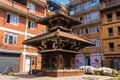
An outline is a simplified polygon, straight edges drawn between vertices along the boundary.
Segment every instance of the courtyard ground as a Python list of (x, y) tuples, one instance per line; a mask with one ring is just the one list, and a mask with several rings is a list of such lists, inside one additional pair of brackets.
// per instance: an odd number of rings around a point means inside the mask
[(91, 75), (77, 76), (63, 77), (48, 77), (46, 76), (42, 77), (38, 76), (30, 75), (23, 73), (25, 74), (20, 74), (18, 73), (14, 75), (4, 75), (0, 74), (0, 80), (120, 80), (119, 78), (111, 77), (107, 76), (103, 76)]

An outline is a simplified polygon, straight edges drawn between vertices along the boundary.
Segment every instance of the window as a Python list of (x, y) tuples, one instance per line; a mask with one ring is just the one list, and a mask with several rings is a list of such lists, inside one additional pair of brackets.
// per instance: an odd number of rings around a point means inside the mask
[(120, 11), (118, 12), (116, 12), (117, 20), (120, 20)]
[(35, 12), (35, 4), (31, 3), (29, 5), (29, 11), (31, 12)]
[(112, 14), (107, 14), (107, 18), (108, 22), (111, 22), (112, 20)]
[(19, 17), (16, 15), (9, 13), (7, 15), (7, 23), (8, 23), (18, 26), (19, 21)]
[(83, 16), (79, 16), (79, 20), (82, 21), (83, 20), (82, 17)]
[(76, 6), (76, 8), (75, 12), (77, 12), (82, 11), (82, 7), (83, 6), (80, 5)]
[(109, 28), (108, 31), (108, 36), (113, 36), (113, 28)]
[(91, 26), (93, 27), (88, 27), (87, 30), (88, 30), (88, 34), (99, 32), (99, 26)]
[(88, 29), (86, 29), (86, 34), (88, 34)]
[(110, 52), (114, 52), (114, 43), (109, 43), (109, 50)]
[(96, 47), (99, 47), (100, 45), (100, 40), (99, 39), (95, 39), (94, 41), (96, 45)]
[(118, 27), (118, 35), (120, 35), (120, 27)]
[(34, 21), (29, 19), (28, 22), (28, 28), (33, 29), (34, 29)]
[[(88, 24), (89, 23), (98, 21), (100, 17), (99, 16), (99, 12), (92, 12), (91, 14), (85, 15), (84, 24)], [(97, 20), (96, 21), (96, 19), (97, 19)]]
[(17, 43), (17, 35), (12, 33), (6, 32), (5, 33), (4, 43), (9, 44), (16, 45)]
[(96, 1), (97, 0), (91, 0), (91, 4), (94, 4)]
[(70, 15), (74, 15), (74, 9), (73, 7), (70, 11)]

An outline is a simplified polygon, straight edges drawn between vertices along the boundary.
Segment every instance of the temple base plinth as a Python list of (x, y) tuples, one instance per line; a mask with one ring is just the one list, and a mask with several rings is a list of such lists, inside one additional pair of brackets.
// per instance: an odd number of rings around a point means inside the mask
[(48, 76), (55, 77), (59, 77), (72, 76), (79, 76), (84, 75), (84, 71), (82, 70), (42, 70), (39, 72), (43, 73), (42, 76)]

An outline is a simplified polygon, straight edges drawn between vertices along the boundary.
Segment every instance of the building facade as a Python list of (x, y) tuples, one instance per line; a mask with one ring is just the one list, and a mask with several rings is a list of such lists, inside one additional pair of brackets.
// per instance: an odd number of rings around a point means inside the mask
[(41, 63), (41, 56), (38, 54), (36, 49), (30, 46), (23, 45), (22, 43), (24, 40), (39, 34), (42, 34), (44, 31), (44, 26), (36, 23), (35, 21), (39, 19), (41, 17), (45, 16), (46, 12), (45, 14), (46, 4), (46, 0), (10, 0), (0, 0), (0, 36), (0, 72), (2, 72), (5, 68), (6, 67), (13, 67), (15, 72), (27, 72), (31, 70), (29, 69), (40, 69)]
[(100, 29), (101, 31), (100, 26), (101, 22), (100, 9), (100, 0), (69, 0), (70, 2), (69, 8), (70, 14), (70, 16), (78, 18), (82, 23), (79, 25), (75, 26), (74, 25), (72, 29), (75, 34), (77, 34), (82, 37), (87, 38), (88, 38), (93, 41), (96, 45), (97, 46), (89, 46), (85, 48), (80, 51), (80, 55), (79, 53), (76, 57), (76, 64), (77, 64), (76, 66), (77, 68), (84, 65), (89, 66), (99, 67), (102, 66), (102, 57), (103, 53), (102, 52), (100, 38), (101, 40), (100, 35)]
[(119, 70), (120, 70), (120, 0), (101, 0), (101, 6), (102, 22), (101, 28), (102, 30), (101, 34), (102, 42), (102, 48), (104, 52), (104, 64), (105, 66)]

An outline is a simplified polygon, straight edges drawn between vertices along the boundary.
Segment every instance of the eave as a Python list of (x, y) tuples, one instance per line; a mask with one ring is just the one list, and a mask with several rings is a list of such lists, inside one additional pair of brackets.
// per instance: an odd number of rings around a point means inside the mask
[(38, 51), (39, 53), (43, 53), (44, 54), (45, 53), (56, 52), (60, 52), (73, 53), (78, 54), (80, 52), (76, 51), (67, 50), (59, 49), (54, 49), (50, 50)]
[(87, 39), (83, 38), (82, 38), (74, 34), (72, 34), (61, 31), (57, 30), (59, 31), (57, 31), (50, 33), (45, 34), (36, 36), (31, 38), (24, 41), (23, 44), (29, 45), (33, 45), (40, 42), (41, 41), (45, 39), (50, 39), (52, 37), (59, 37), (57, 36), (62, 37), (63, 37), (68, 39), (78, 41), (76, 42), (81, 42), (82, 43), (83, 41), (84, 44), (87, 43), (89, 47), (91, 44), (92, 46), (96, 45), (91, 41)]

